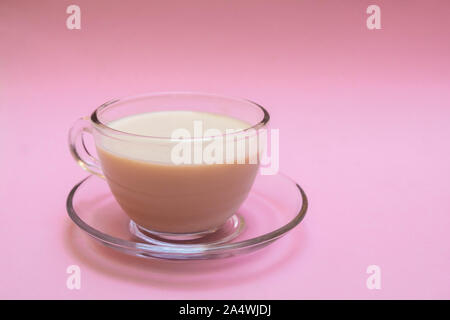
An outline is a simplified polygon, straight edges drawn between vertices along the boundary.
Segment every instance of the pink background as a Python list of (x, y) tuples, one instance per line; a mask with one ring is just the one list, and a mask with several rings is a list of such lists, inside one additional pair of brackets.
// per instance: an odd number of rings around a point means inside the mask
[[(0, 298), (135, 298), (152, 299), (207, 298), (239, 299), (368, 298), (450, 298), (450, 89), (450, 1), (377, 0), (333, 1), (255, 1), (251, 0), (197, 1), (4, 1), (0, 2), (0, 98), (1, 144), (0, 217)], [(280, 129), (281, 148), (280, 169), (295, 179), (305, 188), (310, 200), (310, 209), (304, 223), (285, 238), (254, 255), (215, 261), (174, 262), (131, 258), (98, 245), (75, 228), (66, 214), (65, 201), (70, 188), (86, 175), (71, 158), (67, 145), (67, 133), (74, 120), (89, 113), (100, 104), (112, 98), (146, 92), (188, 90), (245, 97), (259, 102), (270, 110), (274, 127)], [(80, 5), (82, 13), (81, 30), (67, 30), (65, 9), (71, 4)], [(367, 30), (366, 9), (371, 3), (381, 6), (382, 30)], [(68, 290), (66, 268), (73, 264), (80, 265), (82, 274), (82, 290)], [(382, 290), (368, 290), (366, 268), (373, 264), (380, 265), (382, 274)]]

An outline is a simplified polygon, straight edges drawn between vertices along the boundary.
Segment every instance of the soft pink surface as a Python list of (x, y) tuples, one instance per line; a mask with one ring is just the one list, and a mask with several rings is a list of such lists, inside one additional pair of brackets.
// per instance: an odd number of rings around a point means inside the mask
[[(275, 298), (450, 298), (450, 91), (450, 1), (312, 1), (60, 1), (10, 1), (0, 3), (0, 119), (1, 123), (0, 242), (0, 298), (176, 298)], [(254, 255), (224, 260), (191, 262), (147, 261), (122, 255), (96, 244), (75, 228), (66, 214), (65, 201), (70, 188), (86, 175), (71, 158), (67, 145), (67, 132), (76, 118), (86, 115), (100, 104), (112, 98), (145, 92), (191, 90), (246, 97), (258, 102), (270, 109), (273, 126), (280, 129), (281, 147), (281, 170), (295, 179), (305, 188), (310, 200), (310, 209), (304, 223), (285, 238)], [(82, 29), (70, 31), (65, 28), (66, 7), (74, 2), (82, 8)], [(364, 23), (368, 4), (379, 4), (382, 11), (382, 30), (369, 31)], [(72, 264), (80, 265), (82, 273), (82, 287), (80, 291), (66, 289), (66, 267)], [(366, 267), (372, 264), (380, 265), (382, 272), (382, 290), (366, 289)]]

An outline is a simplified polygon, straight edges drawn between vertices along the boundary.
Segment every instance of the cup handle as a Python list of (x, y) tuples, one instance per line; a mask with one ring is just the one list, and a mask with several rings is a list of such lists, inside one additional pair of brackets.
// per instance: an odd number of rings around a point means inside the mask
[(69, 145), (71, 153), (74, 158), (79, 165), (85, 170), (102, 178), (104, 178), (101, 168), (99, 160), (92, 156), (90, 152), (87, 149), (84, 138), (86, 133), (92, 134), (92, 126), (90, 122), (88, 117), (84, 117), (77, 120), (72, 127), (69, 132)]

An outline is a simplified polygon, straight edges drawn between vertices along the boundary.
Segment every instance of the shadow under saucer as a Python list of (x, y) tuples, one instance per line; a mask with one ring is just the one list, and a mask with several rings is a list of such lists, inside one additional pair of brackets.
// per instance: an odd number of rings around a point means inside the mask
[(167, 288), (187, 290), (197, 290), (221, 288), (254, 281), (271, 275), (277, 272), (282, 272), (283, 268), (299, 258), (307, 244), (307, 228), (302, 228), (262, 250), (256, 251), (250, 254), (237, 256), (225, 259), (201, 260), (180, 260), (148, 259), (124, 254), (106, 247), (91, 238), (71, 223), (67, 227), (64, 242), (67, 248), (81, 265), (85, 265), (94, 271), (125, 282)]

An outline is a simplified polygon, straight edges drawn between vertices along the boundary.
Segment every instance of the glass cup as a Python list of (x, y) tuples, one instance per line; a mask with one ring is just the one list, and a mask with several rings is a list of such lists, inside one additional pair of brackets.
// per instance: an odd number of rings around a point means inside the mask
[[(256, 147), (257, 156), (253, 157), (255, 150), (253, 143), (258, 143), (258, 135), (267, 125), (270, 117), (267, 111), (261, 106), (251, 101), (208, 94), (181, 92), (147, 94), (109, 101), (96, 109), (90, 116), (79, 119), (70, 130), (69, 137), (70, 151), (77, 162), (83, 169), (106, 180), (113, 195), (123, 210), (136, 225), (147, 232), (162, 236), (190, 236), (214, 232), (233, 216), (246, 198), (252, 186), (259, 167), (260, 146)], [(135, 115), (165, 111), (187, 111), (202, 112), (229, 117), (245, 122), (249, 125), (241, 130), (212, 135), (195, 135), (191, 137), (157, 136), (149, 136), (113, 129), (111, 122)], [(196, 161), (195, 156), (199, 154), (197, 148), (202, 151), (219, 141), (224, 154), (214, 159), (217, 161)], [(174, 148), (193, 147), (188, 161), (181, 163), (174, 161)], [(92, 134), (99, 158), (94, 157), (88, 150), (84, 133)], [(177, 112), (172, 113), (176, 124)]]

